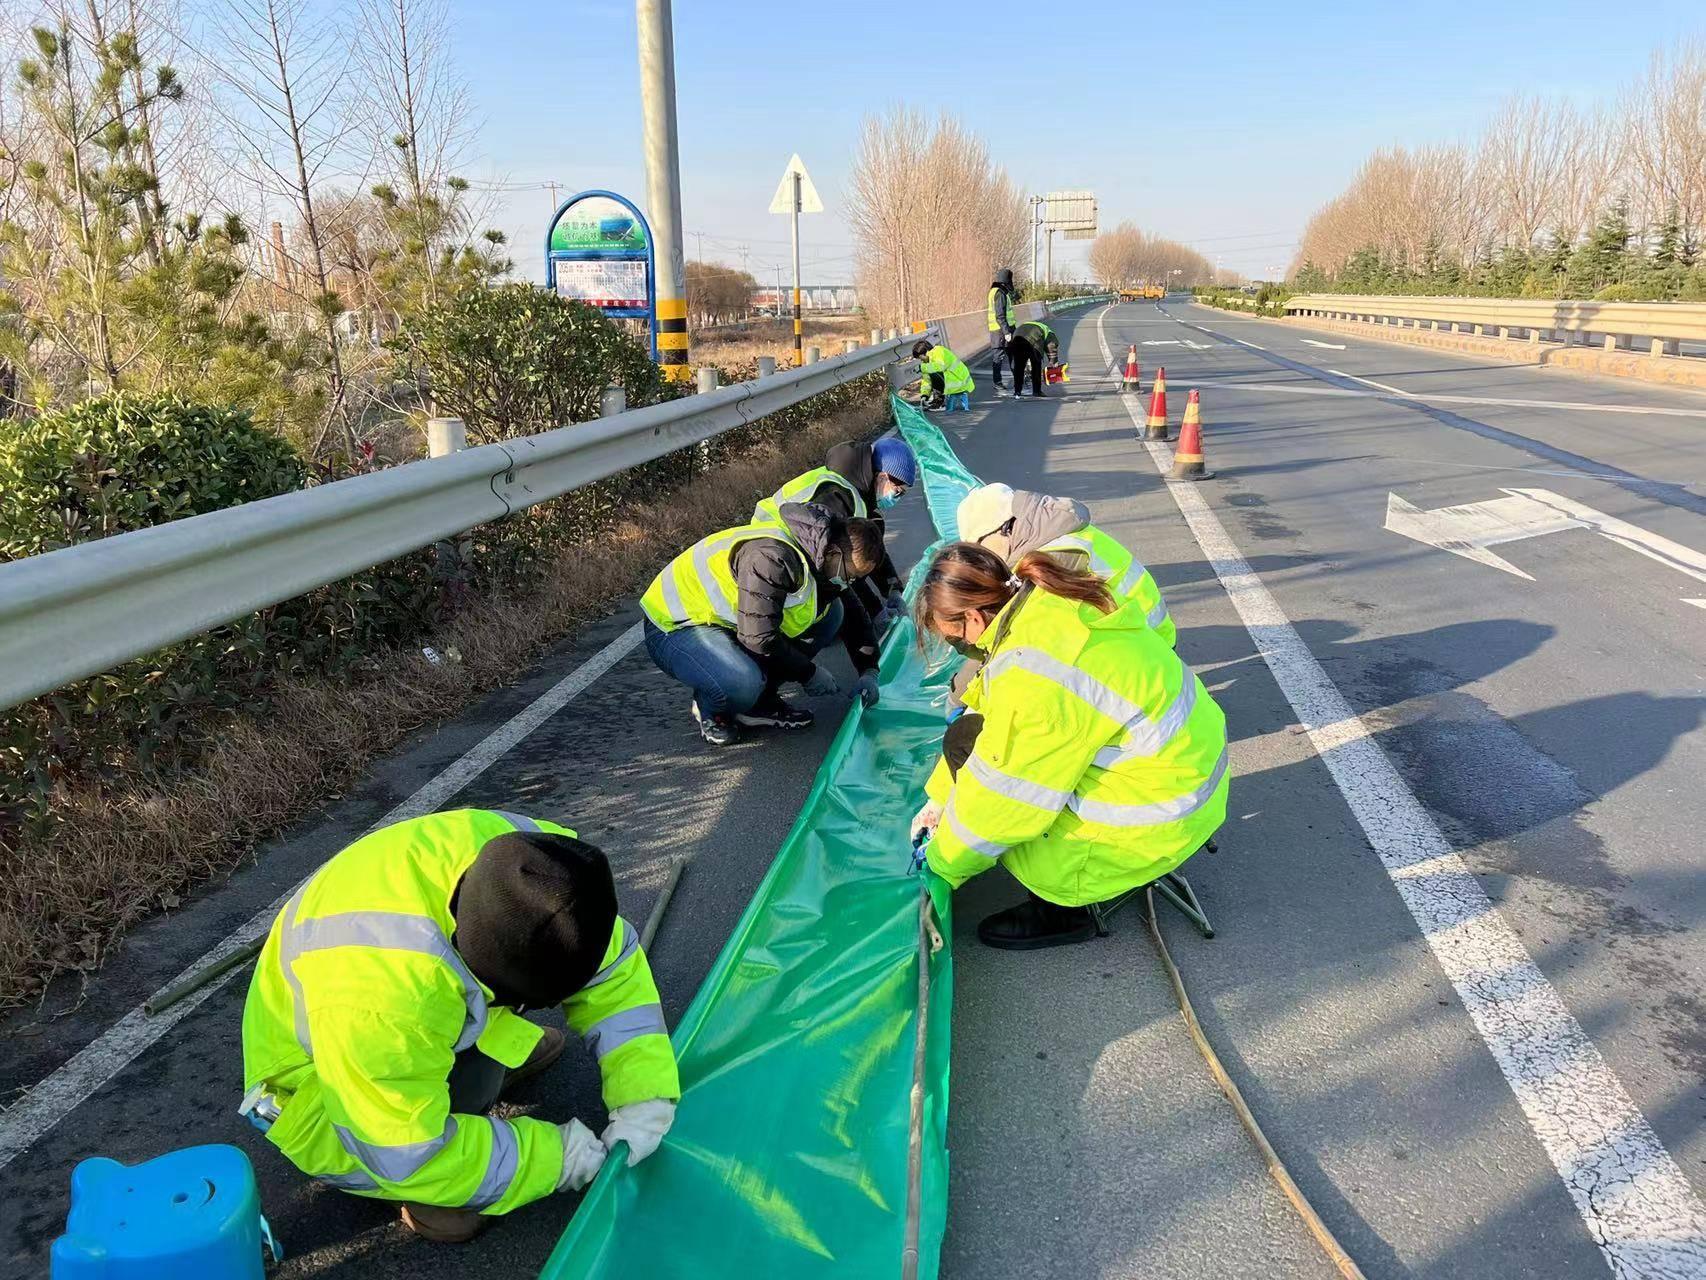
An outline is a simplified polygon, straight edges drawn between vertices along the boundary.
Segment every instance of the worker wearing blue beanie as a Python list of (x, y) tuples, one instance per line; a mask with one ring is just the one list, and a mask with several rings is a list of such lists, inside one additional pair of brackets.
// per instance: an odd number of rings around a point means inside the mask
[[(882, 512), (893, 508), (918, 480), (918, 465), (910, 447), (898, 437), (886, 435), (869, 445), (851, 440), (829, 448), (824, 465), (792, 479), (755, 506), (753, 522), (774, 522), (780, 518), (780, 508), (787, 503), (816, 503), (847, 520), (866, 518), (882, 523)], [(902, 581), (886, 550), (874, 573), (854, 583), (843, 602), (862, 605), (873, 621), (875, 636), (904, 612)]]

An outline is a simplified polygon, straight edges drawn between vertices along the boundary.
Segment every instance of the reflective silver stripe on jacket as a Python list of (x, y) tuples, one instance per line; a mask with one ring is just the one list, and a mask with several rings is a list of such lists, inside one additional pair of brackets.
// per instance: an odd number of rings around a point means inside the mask
[(361, 1140), (346, 1127), (334, 1124), (333, 1128), (343, 1148), (376, 1176), (394, 1183), (401, 1183), (410, 1178), (451, 1141), (457, 1130), (456, 1117), (452, 1115), (447, 1118), (443, 1132), (432, 1138), (416, 1142), (392, 1145), (371, 1144)]
[(534, 833), (541, 833), (543, 829), (538, 822), (530, 818), (507, 811), (497, 810), (491, 811), (508, 821), (520, 831)]
[[(706, 540), (696, 545), (693, 551), (694, 570), (702, 591), (714, 616), (731, 627), (737, 626), (738, 599), (732, 602), (723, 595), (710, 563), (712, 556), (730, 545), (766, 538), (781, 542), (800, 556), (803, 573), (801, 586), (785, 598), (784, 609), (790, 610), (815, 599), (815, 582), (809, 561), (803, 550), (784, 532), (730, 534)], [(674, 616), (679, 620), (686, 616), (683, 612)], [(729, 574), (733, 577), (732, 561)]]
[(298, 959), (310, 952), (353, 946), (418, 953), (438, 959), (450, 967), (461, 983), (465, 1012), (464, 1027), (453, 1048), (458, 1053), (475, 1043), (487, 1023), (486, 995), (432, 917), (400, 913), (371, 911), (346, 912), (304, 921), (296, 919), (304, 888), (288, 903), (280, 940), (279, 958), (292, 993), (296, 1036), (305, 1053), (313, 1055), (303, 987), (293, 968)]
[(1146, 621), (1152, 629), (1158, 628), (1169, 617), (1164, 601), (1158, 601), (1149, 611), (1146, 616)]
[(1114, 722), (1125, 725), (1128, 733), (1135, 733), (1133, 726), (1146, 718), (1143, 708), (1084, 672), (1037, 648), (1021, 646), (997, 654), (984, 669), (985, 681), (993, 681), (1002, 671), (1015, 667), (1029, 672), (1058, 685)]
[(961, 842), (973, 851), (993, 860), (998, 859), (1008, 851), (1009, 846), (985, 840), (969, 830), (957, 815), (954, 801), (951, 796), (942, 819)]
[(1192, 670), (1182, 664), (1184, 680), (1181, 690), (1158, 721), (1151, 723), (1146, 717), (1125, 727), (1128, 738), (1123, 742), (1105, 747), (1097, 752), (1093, 762), (1096, 766), (1106, 769), (1134, 759), (1151, 757), (1158, 753), (1183, 729), (1195, 707), (1199, 681)]
[(362, 1170), (341, 1174), (316, 1175), (316, 1180), (342, 1190), (356, 1192), (369, 1192), (379, 1190), (379, 1184), (372, 1176)]
[(461, 1207), (471, 1209), (484, 1209), (498, 1203), (507, 1192), (519, 1168), (519, 1142), (513, 1129), (507, 1121), (493, 1117), (488, 1119), (492, 1134), (492, 1148), (480, 1184)]
[(1060, 790), (1008, 774), (996, 768), (974, 753), (967, 762), (967, 771), (985, 788), (1005, 798), (1056, 813), (1066, 806), (1072, 797), (1073, 792)]
[(668, 1029), (659, 1003), (651, 1003), (613, 1013), (593, 1024), (583, 1033), (583, 1037), (596, 1058), (600, 1059), (638, 1037), (655, 1034), (667, 1035)]
[(1206, 781), (1189, 793), (1169, 800), (1139, 805), (1125, 805), (1092, 800), (1074, 795), (1069, 806), (1082, 820), (1110, 826), (1131, 827), (1157, 825), (1182, 819), (1193, 813), (1209, 801), (1219, 786), (1229, 766), (1229, 755), (1223, 750)]
[(623, 940), (617, 956), (608, 964), (599, 969), (595, 974), (584, 986), (582, 990), (598, 985), (613, 977), (623, 964), (639, 949), (639, 934), (625, 918), (618, 917), (617, 926), (623, 930)]

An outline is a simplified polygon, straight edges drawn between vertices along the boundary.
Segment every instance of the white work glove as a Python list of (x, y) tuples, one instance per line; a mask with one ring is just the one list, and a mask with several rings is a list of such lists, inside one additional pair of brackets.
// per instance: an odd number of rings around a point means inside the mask
[(815, 667), (811, 676), (803, 686), (805, 694), (818, 697), (833, 695), (840, 691), (840, 686), (834, 675), (824, 667), (820, 665)]
[(863, 704), (866, 709), (874, 707), (879, 699), (878, 677), (876, 671), (867, 671), (858, 677), (854, 684), (852, 692)]
[(563, 1138), (563, 1166), (556, 1190), (569, 1189), (579, 1191), (585, 1188), (598, 1173), (607, 1155), (607, 1148), (579, 1119), (572, 1119), (566, 1124), (558, 1126)]
[(910, 834), (913, 845), (918, 845), (933, 835), (943, 815), (943, 807), (930, 800), (912, 819)]
[(613, 1149), (618, 1140), (627, 1141), (629, 1149), (626, 1165), (632, 1167), (655, 1152), (672, 1125), (677, 1103), (667, 1099), (652, 1099), (618, 1107), (610, 1113), (610, 1120), (601, 1137), (605, 1148)]

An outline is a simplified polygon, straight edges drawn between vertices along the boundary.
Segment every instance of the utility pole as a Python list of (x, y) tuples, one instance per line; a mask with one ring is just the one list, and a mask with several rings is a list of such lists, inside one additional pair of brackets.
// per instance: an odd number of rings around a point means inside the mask
[(653, 244), (659, 359), (665, 381), (683, 383), (689, 381), (688, 346), (679, 153), (676, 112), (671, 0), (636, 0), (644, 143), (650, 220), (655, 240)]
[(547, 181), (545, 184), (549, 193), (551, 213), (554, 215), (558, 206), (557, 192), (559, 184), (554, 181)]
[(695, 235), (697, 243), (697, 261), (702, 263), (705, 261), (703, 248), (704, 236), (703, 230), (691, 233)]
[(1030, 197), (1032, 231), (1031, 240), (1031, 269), (1030, 278), (1033, 283), (1038, 279), (1038, 231), (1042, 221), (1042, 214), (1041, 207), (1044, 202), (1041, 196)]
[(1045, 284), (1053, 285), (1052, 267), (1052, 243), (1055, 229), (1051, 227), (1046, 231)]
[(791, 237), (793, 276), (793, 296), (792, 300), (794, 351), (794, 366), (799, 369), (803, 366), (801, 287), (801, 266), (799, 240), (799, 217), (801, 209), (801, 174), (797, 171), (792, 173), (792, 186)]

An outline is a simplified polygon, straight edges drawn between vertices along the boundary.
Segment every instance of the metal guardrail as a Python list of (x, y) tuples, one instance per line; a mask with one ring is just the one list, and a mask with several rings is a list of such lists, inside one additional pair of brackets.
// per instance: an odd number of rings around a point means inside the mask
[(1352, 320), (1405, 327), (1444, 329), (1509, 338), (1520, 334), (1533, 343), (1548, 341), (1575, 345), (1597, 336), (1608, 350), (1631, 350), (1635, 341), (1649, 341), (1652, 356), (1676, 356), (1681, 342), (1706, 342), (1706, 303), (1522, 300), (1479, 298), (1375, 295), (1301, 295), (1292, 296), (1284, 305), (1289, 315)]
[(747, 423), (890, 364), (914, 339), (911, 334), (769, 377), (497, 444), (486, 445), (0, 565), (0, 707), (7, 707), (243, 616)]

